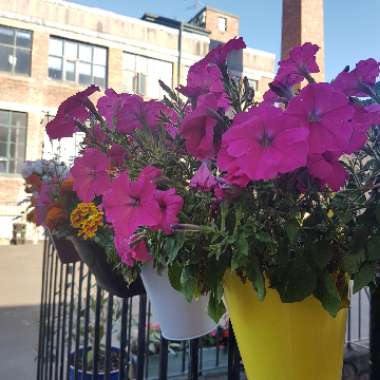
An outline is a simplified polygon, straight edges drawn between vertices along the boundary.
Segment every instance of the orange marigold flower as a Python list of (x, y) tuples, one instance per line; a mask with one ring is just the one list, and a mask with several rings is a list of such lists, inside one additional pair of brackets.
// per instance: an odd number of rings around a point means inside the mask
[(94, 203), (90, 202), (91, 203), (79, 203), (75, 209), (72, 212), (70, 216), (71, 224), (73, 227), (79, 229), (78, 236), (82, 236), (86, 240), (95, 237), (97, 231), (99, 227), (103, 225), (103, 212), (98, 209)]
[(41, 179), (38, 175), (33, 173), (34, 174), (29, 175), (25, 180), (27, 184), (31, 186), (33, 190), (39, 191), (41, 187), (42, 183)]
[(62, 182), (61, 187), (61, 193), (69, 193), (73, 191), (73, 179), (70, 177), (68, 177)]
[(36, 224), (36, 220), (35, 209), (33, 209), (27, 213), (26, 218), (27, 221), (32, 223)]
[(50, 207), (45, 218), (45, 224), (50, 230), (55, 229), (58, 225), (63, 223), (66, 221), (67, 217), (65, 211), (60, 207), (56, 205), (55, 205), (51, 207)]

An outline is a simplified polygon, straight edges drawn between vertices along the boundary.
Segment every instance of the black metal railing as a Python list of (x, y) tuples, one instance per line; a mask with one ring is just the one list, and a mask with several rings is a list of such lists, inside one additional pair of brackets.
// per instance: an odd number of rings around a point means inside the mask
[[(84, 263), (61, 264), (51, 241), (47, 239), (44, 244), (37, 372), (37, 380), (84, 380), (171, 379), (189, 379), (208, 378), (238, 380), (244, 376), (239, 353), (232, 331), (228, 325), (224, 328), (218, 328), (215, 333), (206, 337), (185, 342), (176, 342), (168, 341), (162, 337), (151, 312), (150, 305), (145, 294), (123, 299), (113, 296), (96, 286), (95, 279)], [(347, 332), (347, 341), (349, 345), (359, 344), (369, 339), (369, 307), (367, 294), (363, 292), (353, 297)]]

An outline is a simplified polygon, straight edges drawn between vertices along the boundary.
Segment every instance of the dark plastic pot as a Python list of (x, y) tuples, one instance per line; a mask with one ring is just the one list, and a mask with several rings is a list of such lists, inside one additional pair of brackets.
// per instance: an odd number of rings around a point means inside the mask
[(80, 261), (80, 257), (79, 257), (77, 252), (76, 249), (71, 241), (65, 237), (63, 238), (59, 238), (52, 236), (52, 239), (59, 258), (62, 263), (62, 264), (66, 264), (73, 263), (79, 261)]
[[(106, 378), (104, 372), (100, 371), (98, 371), (94, 378), (93, 371), (86, 371), (86, 373), (83, 373), (81, 369), (78, 369), (78, 379), (83, 380), (105, 380)], [(75, 359), (75, 352), (74, 352), (70, 354), (69, 380), (75, 380), (75, 369), (73, 364)], [(118, 380), (119, 378), (119, 370), (111, 370), (109, 376), (106, 380)], [(117, 348), (113, 347), (112, 346), (111, 351), (120, 353), (119, 352), (121, 351)], [(79, 350), (79, 356), (80, 358), (83, 354), (84, 349), (82, 348), (80, 349)]]
[(76, 249), (78, 254), (83, 262), (90, 268), (92, 273), (95, 277), (98, 285), (103, 289), (114, 295), (122, 298), (126, 298), (145, 293), (145, 289), (139, 276), (129, 287), (123, 277), (113, 269), (112, 265), (108, 263), (106, 255), (103, 248), (91, 241), (88, 241), (72, 236), (67, 237), (73, 244)]

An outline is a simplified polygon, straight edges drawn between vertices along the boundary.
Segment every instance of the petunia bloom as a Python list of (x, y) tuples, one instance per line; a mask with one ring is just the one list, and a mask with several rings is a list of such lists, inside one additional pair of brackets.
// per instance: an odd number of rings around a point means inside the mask
[(346, 130), (345, 123), (351, 119), (353, 114), (353, 110), (344, 94), (336, 90), (330, 85), (326, 83), (318, 83), (316, 84), (310, 84), (301, 90), (300, 94), (290, 100), (286, 113), (294, 124), (306, 128), (310, 131), (309, 138), (309, 145), (310, 153), (323, 153), (327, 151), (342, 150), (346, 146), (350, 136), (350, 130)]
[(220, 66), (226, 62), (228, 55), (234, 51), (238, 51), (247, 47), (242, 37), (236, 37), (231, 39), (225, 43), (219, 45), (213, 49), (200, 61), (201, 63), (205, 62), (213, 64)]
[(60, 139), (66, 137), (70, 137), (78, 130), (75, 122), (78, 121), (82, 123), (89, 118), (89, 112), (86, 103), (90, 95), (99, 90), (98, 86), (92, 85), (90, 87), (70, 97), (60, 104), (55, 118), (46, 124), (46, 132), (50, 139)]
[(374, 89), (375, 84), (376, 80), (380, 73), (380, 63), (375, 60), (376, 59), (371, 58), (366, 60), (362, 60), (357, 63), (355, 69), (349, 72), (344, 71), (340, 73), (337, 77), (332, 83), (335, 88), (343, 92), (348, 96), (368, 96)]
[(142, 240), (135, 244), (136, 245), (131, 245), (131, 239), (122, 235), (115, 235), (115, 245), (116, 251), (120, 258), (122, 263), (126, 264), (127, 266), (131, 267), (137, 262), (143, 263), (151, 260), (152, 256), (149, 253), (146, 243)]
[(343, 187), (347, 179), (348, 175), (342, 164), (338, 160), (341, 155), (341, 152), (326, 152), (322, 154), (311, 154), (308, 159), (308, 165), (307, 165), (309, 173), (314, 177), (320, 180), (321, 183), (330, 187), (334, 191), (339, 191), (340, 188)]
[(318, 73), (320, 70), (316, 61), (316, 55), (319, 49), (319, 46), (308, 42), (300, 46), (294, 47), (289, 53), (289, 57), (279, 62), (279, 70), (276, 79), (280, 82), (286, 79), (288, 82), (292, 82), (293, 85), (300, 82), (311, 73)]
[(192, 178), (190, 182), (190, 187), (206, 192), (213, 190), (213, 188), (217, 185), (217, 181), (216, 179), (211, 172), (206, 162), (203, 162), (196, 172)]
[(210, 94), (204, 96), (201, 103), (197, 106), (195, 110), (186, 116), (183, 121), (181, 127), (181, 133), (185, 140), (187, 152), (191, 154), (201, 160), (213, 157), (217, 148), (215, 144), (215, 134), (218, 122), (214, 116), (210, 114), (210, 109), (215, 110), (217, 106), (215, 97)]
[(157, 190), (155, 191), (154, 196), (158, 203), (161, 211), (161, 217), (160, 221), (154, 228), (162, 231), (168, 235), (172, 233), (172, 225), (178, 223), (178, 216), (183, 206), (183, 198), (176, 193), (176, 189), (172, 188), (165, 191)]
[(257, 108), (253, 108), (248, 112), (238, 114), (229, 130), (222, 137), (222, 147), (218, 159), (219, 169), (228, 173), (233, 167), (233, 175), (245, 176), (252, 180), (269, 180), (280, 174), (289, 172), (306, 165), (308, 149), (308, 129), (289, 122), (286, 116), (281, 109), (265, 105)]
[(108, 153), (109, 156), (111, 160), (111, 163), (116, 166), (123, 166), (128, 158), (128, 153), (123, 146), (122, 146), (118, 144), (113, 144), (110, 149)]
[(110, 159), (105, 154), (94, 148), (87, 148), (81, 157), (76, 158), (70, 172), (74, 182), (73, 188), (76, 192), (80, 200), (84, 202), (91, 202), (96, 195), (101, 195), (109, 188), (111, 181), (108, 171), (111, 165)]
[(122, 172), (112, 183), (109, 189), (103, 196), (103, 207), (105, 211), (106, 220), (112, 224), (116, 231), (124, 236), (129, 236), (140, 227), (145, 226), (153, 226), (159, 224), (161, 220), (161, 210), (157, 201), (154, 196), (155, 188), (151, 178), (141, 173), (135, 181), (131, 180), (127, 172)]

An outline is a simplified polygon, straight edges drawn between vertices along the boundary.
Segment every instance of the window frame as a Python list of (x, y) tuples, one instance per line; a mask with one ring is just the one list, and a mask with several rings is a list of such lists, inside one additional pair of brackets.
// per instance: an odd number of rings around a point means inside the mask
[[(228, 28), (228, 21), (227, 17), (222, 16), (218, 16), (218, 31), (223, 33), (227, 32)], [(221, 28), (221, 20), (223, 20), (224, 24), (224, 28)]]
[[(108, 85), (109, 50), (108, 47), (76, 40), (66, 38), (54, 35), (49, 35), (49, 40), (59, 40), (62, 44), (62, 48), (61, 55), (52, 54), (48, 50), (48, 60), (50, 57), (62, 60), (61, 61), (61, 78), (55, 78), (51, 76), (49, 72), (50, 68), (48, 63), (48, 77), (50, 80), (86, 86), (87, 85), (95, 84), (102, 88), (106, 89)], [(83, 83), (79, 81), (80, 72), (78, 68), (80, 64), (89, 64), (91, 72), (90, 77), (91, 79), (89, 83)], [(104, 78), (104, 85), (97, 84), (94, 80), (94, 67), (96, 66), (104, 68), (105, 77)], [(66, 57), (65, 54), (65, 42), (69, 42), (75, 44), (77, 49), (75, 59)], [(96, 48), (105, 50), (105, 63), (103, 64), (95, 63), (94, 58), (94, 53)], [(81, 45), (91, 48), (91, 56), (90, 61), (86, 61), (80, 58), (80, 47)], [(66, 74), (66, 69), (68, 65), (74, 63), (74, 74), (75, 80), (68, 80)]]
[[(6, 140), (7, 148), (7, 155), (10, 150), (11, 140), (10, 135), (11, 137), (11, 130), (16, 127), (12, 125), (12, 120), (13, 114), (21, 114), (25, 115), (24, 135), (25, 137), (23, 143), (24, 147), (22, 153), (22, 159), (20, 159), (21, 163), (26, 160), (27, 144), (28, 137), (29, 115), (27, 112), (15, 110), (8, 110), (0, 107), (0, 111), (7, 112), (9, 116), (8, 117), (7, 125), (0, 124), (0, 128), (6, 128), (8, 132), (7, 141)], [(9, 155), (4, 156), (0, 156), (0, 163), (3, 157), (5, 158), (7, 171), (0, 171), (0, 176), (17, 176), (21, 175), (21, 167), (19, 171), (16, 171), (17, 163), (19, 160), (15, 154), (13, 157)], [(14, 167), (15, 171), (11, 172), (9, 170), (10, 163), (12, 160), (14, 163)]]
[[(171, 87), (173, 83), (173, 79), (174, 75), (173, 70), (173, 62), (168, 60), (161, 59), (132, 52), (133, 51), (124, 50), (123, 53), (122, 76), (123, 84), (124, 86), (126, 79), (126, 73), (133, 73), (132, 85), (131, 89), (125, 87), (125, 91), (131, 91), (135, 94), (144, 97), (148, 98), (159, 99), (155, 97), (151, 97), (148, 93), (149, 89), (149, 84), (153, 76), (151, 72), (150, 74), (148, 68), (146, 73), (144, 70), (138, 71), (136, 69), (136, 59), (137, 57), (145, 59), (148, 66), (150, 61), (162, 62), (166, 64), (170, 65), (171, 77), (171, 83), (165, 83)], [(134, 62), (134, 67), (133, 71), (130, 69), (125, 67), (125, 63), (126, 55), (133, 56), (135, 61)], [(141, 93), (138, 88), (140, 83), (140, 75), (144, 76), (144, 87), (145, 93)]]
[[(25, 77), (31, 77), (32, 69), (32, 62), (33, 40), (33, 31), (31, 30), (19, 28), (7, 25), (0, 24), (1, 29), (2, 28), (11, 30), (13, 34), (13, 40), (12, 45), (0, 42), (0, 51), (1, 47), (12, 48), (12, 56), (16, 58), (16, 53), (17, 49), (24, 51), (29, 51), (29, 63), (27, 72), (16, 72), (17, 59), (16, 63), (11, 65), (11, 71), (5, 70), (0, 70), (1, 73), (7, 73), (13, 75), (17, 75)], [(30, 34), (30, 47), (17, 46), (17, 32), (22, 32)]]

